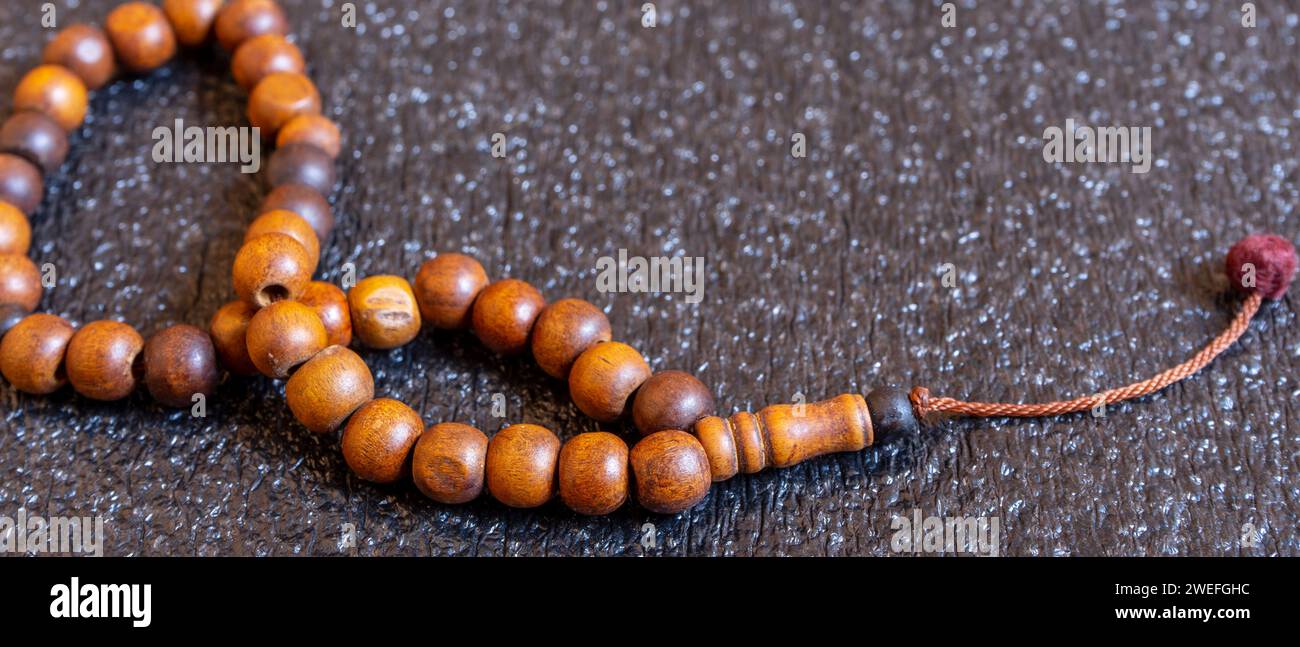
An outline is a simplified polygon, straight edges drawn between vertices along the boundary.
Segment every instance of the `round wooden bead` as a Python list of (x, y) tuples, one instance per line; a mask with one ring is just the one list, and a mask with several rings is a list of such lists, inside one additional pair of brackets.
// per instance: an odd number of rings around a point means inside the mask
[(232, 0), (221, 7), (217, 15), (215, 26), (216, 36), (222, 47), (233, 52), (243, 42), (258, 35), (269, 34), (287, 34), (288, 24), (283, 12), (277, 4), (271, 0)]
[(343, 455), (347, 464), (359, 478), (376, 483), (391, 483), (399, 480), (405, 476), (412, 447), (423, 432), (424, 426), (418, 413), (405, 404), (393, 399), (379, 398), (362, 405), (350, 418), (345, 428), (341, 442)]
[(306, 220), (294, 212), (287, 210), (264, 211), (255, 218), (246, 231), (245, 242), (266, 234), (277, 233), (289, 236), (302, 245), (308, 256), (308, 265), (314, 269), (319, 262), (320, 244), (314, 230)]
[(708, 388), (694, 376), (681, 371), (661, 371), (648, 378), (638, 390), (633, 403), (633, 420), (640, 433), (644, 435), (668, 429), (690, 431), (696, 421), (714, 413), (714, 400)]
[(505, 505), (517, 508), (529, 508), (541, 506), (553, 497), (556, 490), (556, 469), (561, 443), (554, 433), (544, 427), (530, 424), (515, 424), (502, 429), (489, 442), (486, 458), (487, 487), (492, 496)]
[(35, 163), (45, 173), (49, 173), (57, 169), (65, 159), (68, 151), (68, 140), (67, 135), (58, 123), (42, 113), (28, 110), (17, 113), (8, 118), (0, 128), (0, 151), (20, 155)]
[(610, 341), (599, 343), (582, 353), (574, 363), (569, 375), (569, 386), (572, 399), (581, 411), (599, 422), (613, 422), (622, 416), (628, 407), (630, 397), (651, 374), (650, 367), (638, 351), (623, 343)]
[(294, 368), (313, 357), (327, 346), (327, 336), (324, 326), (312, 308), (296, 301), (282, 300), (271, 304), (257, 311), (249, 322), (246, 335), (249, 356), (259, 372), (269, 377), (281, 379), (287, 377)]
[(917, 419), (907, 391), (896, 387), (877, 387), (867, 394), (865, 399), (871, 423), (867, 444), (871, 445), (918, 433), (919, 423)]
[(177, 40), (166, 14), (155, 5), (144, 2), (127, 2), (116, 7), (106, 18), (105, 27), (118, 61), (125, 69), (135, 72), (147, 72), (166, 64), (177, 52)]
[(79, 127), (86, 114), (88, 102), (87, 90), (83, 81), (68, 69), (58, 65), (43, 64), (30, 70), (20, 81), (15, 91), (13, 105), (14, 111), (29, 110), (38, 111), (48, 116), (67, 132)]
[(257, 374), (258, 370), (249, 355), (247, 343), (247, 333), (249, 322), (259, 309), (241, 300), (237, 300), (225, 304), (215, 313), (209, 324), (209, 333), (220, 363), (222, 367), (234, 374), (247, 376)]
[(442, 504), (462, 504), (477, 498), (484, 487), (486, 455), (489, 440), (483, 432), (471, 426), (459, 423), (439, 423), (426, 429), (415, 445), (412, 461), (412, 476), (417, 488), (428, 497)]
[(196, 47), (207, 42), (211, 34), (213, 25), (224, 0), (163, 0), (162, 8), (169, 21), (178, 42), (187, 47)]
[(10, 304), (0, 303), (0, 338), (4, 338), (2, 337), (30, 313), (17, 304)]
[(28, 312), (34, 311), (40, 300), (43, 290), (39, 271), (33, 262), (26, 256), (21, 254), (6, 253), (0, 255), (0, 304), (8, 303), (18, 305)]
[(404, 278), (388, 275), (378, 275), (364, 278), (348, 291), (349, 309), (354, 332), (364, 345), (378, 349), (390, 349), (404, 345), (412, 340), (419, 332), (421, 324), (420, 313), (410, 286)]
[(304, 60), (298, 47), (281, 35), (268, 33), (251, 38), (243, 42), (236, 50), (232, 59), (232, 74), (237, 84), (248, 91), (269, 74), (280, 72), (305, 73), (306, 69)]
[(0, 153), (0, 201), (8, 202), (25, 214), (31, 214), (41, 203), (43, 191), (43, 180), (38, 167), (22, 157), (7, 153)]
[(77, 75), (89, 90), (98, 89), (110, 81), (116, 73), (116, 64), (110, 42), (106, 34), (96, 26), (85, 24), (74, 24), (60, 31), (46, 46), (42, 59), (44, 63), (63, 66)]
[(470, 256), (456, 253), (445, 253), (424, 262), (418, 270), (413, 287), (423, 320), (440, 329), (464, 329), (470, 326), (471, 309), (476, 298), (488, 283), (488, 278), (481, 264)]
[(287, 381), (285, 389), (286, 401), (295, 418), (309, 430), (316, 433), (328, 433), (337, 430), (356, 409), (373, 398), (374, 392), (373, 376), (363, 360), (354, 352), (342, 346), (329, 346), (300, 367)]
[(260, 236), (244, 243), (235, 258), (232, 271), (233, 287), (240, 298), (258, 307), (264, 307), (278, 300), (296, 299), (310, 280), (312, 272), (309, 253), (293, 238), (284, 234), (273, 233)]
[(210, 397), (215, 390), (219, 377), (215, 349), (207, 333), (193, 326), (179, 323), (156, 333), (146, 342), (144, 350), (144, 380), (150, 394), (161, 404), (171, 407), (188, 407), (193, 404), (195, 395)]
[(603, 515), (614, 511), (625, 502), (629, 490), (628, 467), (629, 453), (626, 444), (616, 435), (605, 432), (590, 432), (576, 435), (565, 442), (559, 454), (558, 467), (558, 487), (561, 500), (571, 509), (581, 514), (592, 515)]
[(541, 294), (528, 283), (514, 279), (503, 279), (490, 284), (481, 291), (472, 306), (471, 325), (474, 333), (487, 348), (501, 355), (511, 355), (526, 350), (532, 325), (546, 304)]
[(251, 124), (261, 129), (263, 136), (273, 136), (281, 126), (297, 115), (304, 114), (319, 114), (321, 107), (320, 96), (314, 84), (304, 75), (291, 72), (274, 72), (266, 76), (255, 85), (249, 96), (247, 112)]
[(630, 454), (630, 461), (635, 478), (638, 500), (644, 509), (663, 514), (675, 514), (695, 506), (707, 496), (711, 483), (710, 465), (704, 449), (692, 435), (678, 430), (659, 431), (645, 437), (634, 446)]
[(612, 331), (608, 319), (600, 309), (584, 300), (570, 298), (557, 301), (546, 306), (541, 312), (532, 329), (531, 345), (534, 358), (543, 371), (556, 379), (567, 379), (572, 365), (582, 353), (596, 344), (612, 340)]
[(135, 389), (139, 367), (137, 363), (144, 346), (144, 340), (134, 328), (127, 324), (115, 321), (102, 320), (89, 323), (77, 330), (68, 343), (66, 351), (65, 362), (68, 381), (79, 394), (95, 400), (110, 401), (125, 398)]
[(331, 192), (335, 182), (334, 162), (325, 152), (310, 144), (302, 143), (290, 143), (275, 150), (270, 157), (267, 170), (267, 180), (270, 186), (275, 187), (287, 184), (300, 184), (310, 187), (323, 195)]
[(328, 345), (348, 346), (352, 339), (352, 326), (347, 298), (342, 289), (331, 283), (320, 281), (312, 281), (304, 289), (297, 301), (314, 309), (325, 329)]
[(276, 146), (282, 147), (295, 143), (309, 144), (326, 153), (332, 159), (337, 158), (341, 148), (341, 135), (337, 126), (333, 121), (321, 115), (315, 114), (302, 114), (291, 119), (282, 126), (277, 135)]
[(291, 211), (303, 218), (311, 225), (321, 243), (327, 240), (334, 225), (334, 219), (328, 202), (319, 192), (305, 185), (290, 183), (275, 187), (264, 199), (259, 209), (259, 213), (281, 209)]
[(74, 332), (73, 326), (62, 318), (52, 314), (38, 313), (27, 316), (6, 333), (0, 343), (0, 373), (18, 390), (30, 394), (43, 395), (52, 393), (62, 387), (66, 380), (66, 373), (64, 361), (66, 347)]
[(14, 206), (6, 202), (0, 201), (0, 254), (26, 255), (30, 247), (31, 233), (30, 225), (25, 215)]

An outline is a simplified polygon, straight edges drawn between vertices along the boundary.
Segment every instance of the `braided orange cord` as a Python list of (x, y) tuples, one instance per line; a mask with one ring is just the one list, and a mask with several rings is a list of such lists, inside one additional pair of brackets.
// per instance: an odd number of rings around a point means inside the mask
[(969, 402), (946, 397), (932, 398), (927, 388), (918, 386), (911, 390), (910, 399), (917, 414), (923, 418), (932, 412), (943, 412), (980, 417), (1038, 417), (1077, 412), (1149, 395), (1198, 372), (1239, 339), (1260, 307), (1263, 298), (1259, 292), (1252, 292), (1243, 303), (1242, 307), (1227, 329), (1189, 360), (1148, 379), (1100, 393), (1076, 398), (1072, 400), (1033, 404)]

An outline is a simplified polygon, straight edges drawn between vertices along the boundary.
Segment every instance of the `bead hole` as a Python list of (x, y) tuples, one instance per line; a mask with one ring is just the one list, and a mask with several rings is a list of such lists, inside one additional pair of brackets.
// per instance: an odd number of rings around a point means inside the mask
[(289, 298), (289, 290), (281, 284), (270, 284), (259, 290), (256, 296), (257, 304), (261, 307), (265, 307), (278, 301), (284, 300)]

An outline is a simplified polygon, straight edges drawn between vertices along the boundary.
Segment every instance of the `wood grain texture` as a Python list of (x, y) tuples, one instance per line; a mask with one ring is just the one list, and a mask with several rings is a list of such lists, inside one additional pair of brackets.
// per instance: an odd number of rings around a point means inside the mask
[[(1259, 28), (1243, 29), (1214, 2), (1183, 11), (1130, 2), (1121, 18), (1104, 2), (959, 5), (959, 30), (943, 30), (931, 3), (659, 2), (660, 26), (646, 30), (626, 5), (558, 2), (357, 3), (365, 34), (340, 30), (337, 4), (284, 0), (294, 36), (323, 95), (324, 113), (349, 131), (339, 162), (334, 231), (316, 277), (338, 284), (349, 261), (361, 276), (390, 273), (407, 277), (440, 250), (475, 255), (492, 277), (520, 277), (551, 297), (583, 297), (606, 311), (615, 334), (664, 368), (690, 371), (711, 388), (719, 415), (889, 385), (923, 384), (939, 395), (1033, 401), (1076, 395), (1152, 374), (1186, 358), (1227, 324), (1236, 300), (1223, 297), (1222, 254), (1246, 232), (1271, 229), (1296, 241), (1300, 166), (1296, 150), (1300, 30), (1281, 3), (1258, 3)], [(1005, 555), (1300, 554), (1296, 493), (1300, 329), (1294, 297), (1265, 306), (1243, 341), (1194, 379), (1096, 418), (1086, 414), (1046, 420), (945, 421), (915, 438), (716, 483), (702, 506), (672, 518), (651, 514), (632, 501), (605, 518), (584, 518), (557, 504), (514, 511), (484, 496), (459, 507), (435, 503), (412, 487), (364, 487), (350, 475), (335, 439), (300, 430), (269, 379), (226, 380), (210, 399), (207, 419), (178, 418), (141, 395), (118, 404), (83, 404), (70, 390), (35, 398), (0, 384), (10, 414), (0, 421), (0, 509), (105, 515), (107, 555), (337, 554), (339, 524), (356, 523), (362, 555), (888, 555), (893, 514), (1000, 516)], [(48, 177), (49, 197), (33, 217), (32, 257), (60, 270), (41, 307), (78, 323), (107, 318), (129, 322), (146, 336), (174, 320), (202, 326), (233, 296), (229, 267), (264, 190), (234, 165), (155, 165), (150, 158), (151, 129), (180, 118), (197, 125), (247, 124), (226, 56), (178, 57), (163, 73), (97, 93), (62, 171)], [(602, 429), (636, 439), (629, 427), (602, 427), (581, 414), (528, 357), (498, 358), (466, 333), (426, 331), (398, 351), (361, 353), (374, 371), (377, 393), (409, 403), (427, 421), (461, 421), (493, 434), (505, 423), (530, 420), (568, 437)], [(1117, 165), (1052, 165), (1042, 162), (1042, 128), (1094, 115), (1106, 124), (1153, 125), (1158, 163), (1144, 176)], [(681, 294), (600, 293), (595, 284), (597, 258), (629, 254), (705, 256), (704, 299), (692, 304)], [(49, 37), (29, 3), (0, 3), (0, 110)], [(84, 0), (59, 20), (101, 23), (114, 0)], [(1265, 531), (1257, 548), (1241, 546), (1242, 523)], [(490, 157), (491, 133), (507, 135), (507, 158)], [(792, 133), (807, 135), (808, 157), (790, 157)], [(655, 549), (642, 546), (642, 524), (654, 523)], [(507, 418), (492, 417), (493, 394), (503, 396)], [(952, 263), (956, 288), (941, 284), (943, 264)]]

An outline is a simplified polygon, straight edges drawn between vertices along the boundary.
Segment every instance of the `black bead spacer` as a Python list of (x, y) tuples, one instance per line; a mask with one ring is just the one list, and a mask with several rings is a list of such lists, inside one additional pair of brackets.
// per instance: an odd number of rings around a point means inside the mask
[(896, 387), (879, 387), (869, 392), (865, 397), (873, 427), (873, 444), (881, 444), (902, 436), (918, 433), (919, 425), (907, 391)]

